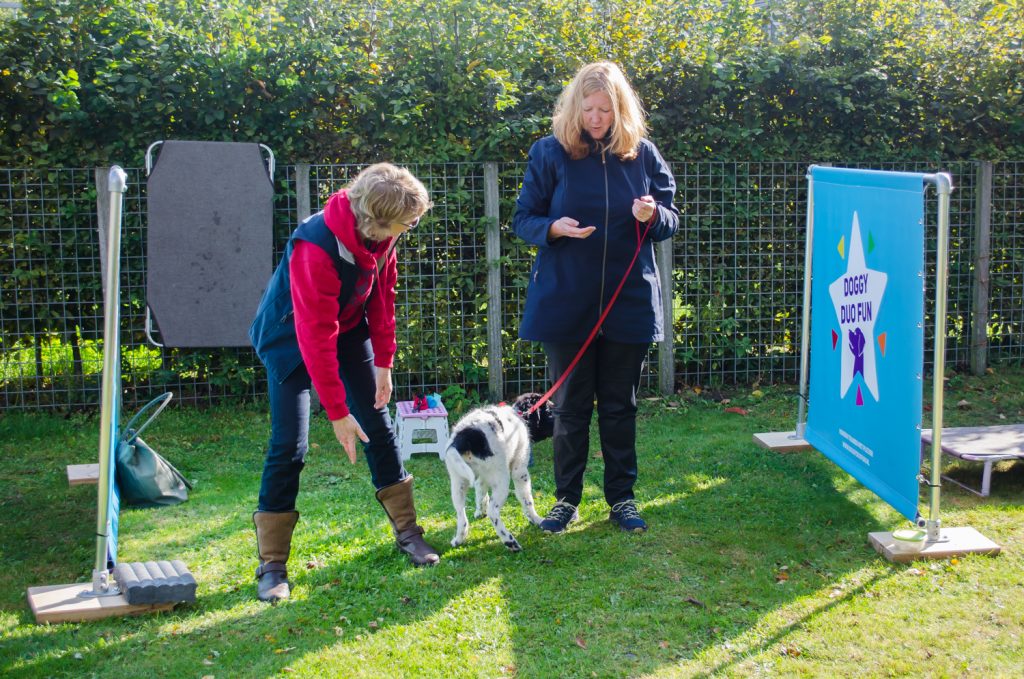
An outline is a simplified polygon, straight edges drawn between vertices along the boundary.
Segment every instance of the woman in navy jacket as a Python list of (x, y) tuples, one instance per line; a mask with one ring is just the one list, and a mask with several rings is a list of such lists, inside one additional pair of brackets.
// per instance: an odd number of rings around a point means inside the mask
[(638, 97), (617, 65), (608, 61), (585, 65), (560, 95), (553, 116), (553, 134), (534, 143), (513, 221), (514, 233), (539, 249), (531, 272), (520, 338), (542, 342), (552, 383), (562, 376), (603, 314), (639, 247), (637, 259), (596, 337), (553, 398), (555, 421), (553, 444), (557, 502), (540, 525), (546, 533), (562, 532), (576, 518), (589, 451), (589, 428), (596, 396), (604, 473), (604, 496), (611, 509), (609, 518), (624, 530), (642, 532), (648, 528), (637, 509), (633, 489), (638, 474), (635, 443), (636, 393), (650, 342), (663, 340), (662, 296), (652, 243), (670, 238), (678, 228), (679, 214), (672, 202), (676, 186), (670, 170), (646, 135), (645, 117)]

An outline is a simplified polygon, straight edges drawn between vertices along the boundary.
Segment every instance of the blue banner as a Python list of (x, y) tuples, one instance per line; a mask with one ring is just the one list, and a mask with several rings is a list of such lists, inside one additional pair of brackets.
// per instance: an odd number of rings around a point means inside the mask
[(924, 296), (924, 174), (813, 167), (811, 171), (814, 197), (809, 398), (806, 440), (910, 520), (917, 517), (921, 440)]
[[(116, 467), (120, 438), (119, 420), (120, 416), (120, 390), (121, 380), (120, 365), (112, 367), (115, 371), (114, 385), (118, 385), (118, 393), (115, 394), (114, 403), (108, 405), (112, 410), (110, 429), (109, 466), (109, 474), (107, 479), (100, 481), (108, 483), (109, 492), (106, 530), (107, 560), (107, 568), (112, 569), (116, 566), (117, 562), (119, 519), (119, 509), (120, 505), (119, 490), (116, 481)], [(120, 362), (120, 350), (117, 357)]]

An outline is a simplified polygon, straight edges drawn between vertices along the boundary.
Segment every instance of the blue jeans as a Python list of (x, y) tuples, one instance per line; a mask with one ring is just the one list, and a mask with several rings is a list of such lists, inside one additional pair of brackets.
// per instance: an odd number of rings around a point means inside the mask
[[(270, 379), (271, 434), (262, 476), (258, 505), (260, 511), (282, 512), (294, 510), (299, 488), (299, 479), (308, 449), (311, 379), (305, 365), (300, 365), (283, 383)], [(337, 350), (340, 377), (345, 387), (350, 411), (369, 438), (369, 443), (363, 445), (374, 486), (379, 489), (407, 478), (387, 407), (377, 410), (374, 406), (376, 390), (376, 369), (373, 363), (373, 352), (366, 323), (362, 323), (339, 336)], [(330, 453), (345, 456), (339, 444), (337, 450)]]
[[(604, 496), (609, 505), (634, 498), (633, 489), (637, 476), (636, 428), (637, 394), (648, 345), (613, 342), (600, 335), (595, 338), (567, 379), (553, 396), (554, 428), (552, 439), (556, 498), (578, 506), (582, 496), (584, 475), (589, 455), (589, 430), (596, 396), (599, 431), (604, 468)], [(542, 344), (547, 355), (549, 378), (553, 383), (559, 379), (578, 352), (583, 343), (546, 343)]]

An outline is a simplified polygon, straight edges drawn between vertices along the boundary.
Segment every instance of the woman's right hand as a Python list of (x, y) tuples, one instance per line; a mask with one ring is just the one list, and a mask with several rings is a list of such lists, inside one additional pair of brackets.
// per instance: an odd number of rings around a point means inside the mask
[(596, 230), (596, 226), (579, 227), (579, 222), (569, 217), (561, 217), (550, 225), (548, 233), (548, 241), (551, 242), (563, 237), (576, 238), (587, 238)]
[(356, 446), (355, 442), (356, 436), (365, 443), (369, 443), (369, 439), (353, 416), (350, 414), (345, 417), (331, 422), (336, 437), (348, 456), (350, 463), (355, 464), (356, 460)]

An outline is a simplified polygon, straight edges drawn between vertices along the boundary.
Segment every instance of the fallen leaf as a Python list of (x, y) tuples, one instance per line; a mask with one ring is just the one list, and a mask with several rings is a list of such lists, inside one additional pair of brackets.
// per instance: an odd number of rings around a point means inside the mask
[(748, 415), (748, 411), (742, 408), (738, 407), (730, 407), (725, 409), (725, 413), (733, 413), (745, 416)]
[(965, 409), (970, 407), (970, 403), (965, 399), (961, 400), (957, 402), (957, 407), (960, 408)]
[(665, 640), (661, 640), (658, 644), (660, 648), (664, 649), (668, 649), (669, 647), (669, 642)]
[(587, 645), (585, 641), (581, 636), (576, 636), (575, 641), (576, 645), (580, 647), (582, 649), (586, 649)]
[(686, 602), (698, 607), (706, 608), (706, 604), (692, 597), (687, 597), (685, 600)]
[(783, 583), (789, 580), (790, 577), (788, 572), (783, 570), (776, 574), (775, 579), (777, 583)]
[(290, 651), (295, 649), (295, 647), (286, 647), (284, 648), (279, 648), (274, 650), (275, 655), (276, 654), (285, 654), (290, 652)]
[(793, 646), (787, 646), (780, 650), (781, 654), (786, 656), (793, 657), (801, 657), (801, 651), (797, 648)]
[(917, 568), (909, 568), (911, 569), (907, 569), (906, 574), (914, 576), (919, 576), (924, 575), (924, 572)]

